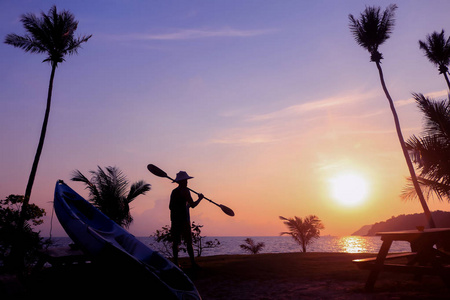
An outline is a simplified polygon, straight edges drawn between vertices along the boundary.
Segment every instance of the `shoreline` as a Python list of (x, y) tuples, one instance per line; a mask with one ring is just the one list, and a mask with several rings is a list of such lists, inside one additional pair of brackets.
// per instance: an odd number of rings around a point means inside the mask
[[(201, 266), (200, 270), (191, 269), (188, 258), (181, 258), (180, 262), (184, 271), (192, 280), (204, 300), (213, 299), (217, 300), (232, 299), (397, 299), (450, 299), (448, 291), (439, 278), (424, 276), (421, 282), (414, 281), (412, 275), (381, 272), (373, 293), (364, 293), (363, 288), (369, 272), (357, 268), (351, 261), (357, 258), (373, 257), (374, 254), (325, 253), (311, 252), (299, 253), (258, 254), (254, 255), (221, 255), (196, 258), (197, 263)], [(30, 276), (25, 283), (0, 275), (0, 299), (14, 299), (20, 297), (44, 297), (48, 299), (59, 298), (66, 294), (76, 297), (96, 296), (101, 297), (136, 294), (140, 295), (152, 293), (148, 285), (138, 285), (139, 279), (114, 269), (113, 265), (101, 267), (95, 263), (46, 268)]]

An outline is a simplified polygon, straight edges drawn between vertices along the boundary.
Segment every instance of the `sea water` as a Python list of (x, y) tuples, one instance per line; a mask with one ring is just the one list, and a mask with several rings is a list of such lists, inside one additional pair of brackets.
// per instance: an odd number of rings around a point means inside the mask
[[(245, 254), (249, 254), (241, 249), (240, 245), (245, 244), (245, 238), (252, 238), (255, 243), (261, 242), (265, 245), (259, 253), (281, 253), (302, 252), (301, 246), (294, 241), (291, 236), (268, 236), (246, 237), (239, 237), (233, 236), (231, 237), (206, 237), (205, 242), (217, 239), (220, 243), (219, 247), (203, 249), (202, 256), (224, 255)], [(381, 246), (382, 242), (379, 236), (346, 236), (342, 237), (328, 236), (324, 236), (314, 240), (311, 244), (307, 246), (307, 252), (363, 253), (378, 253)], [(409, 242), (401, 241), (394, 241), (389, 252), (406, 252), (411, 251)], [(73, 242), (67, 237), (53, 237), (51, 247), (59, 247), (68, 245)], [(156, 243), (153, 237), (138, 237), (139, 240), (153, 249), (159, 251), (161, 246)], [(184, 256), (182, 252), (179, 256)]]

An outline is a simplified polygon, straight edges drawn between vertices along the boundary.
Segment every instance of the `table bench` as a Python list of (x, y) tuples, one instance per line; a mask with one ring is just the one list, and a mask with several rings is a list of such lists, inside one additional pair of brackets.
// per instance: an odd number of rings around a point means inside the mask
[[(435, 275), (440, 276), (446, 286), (450, 288), (450, 256), (434, 247), (439, 241), (446, 240), (450, 240), (450, 228), (434, 228), (421, 231), (414, 230), (391, 232), (385, 232), (377, 233), (381, 238), (383, 243), (376, 257), (352, 260), (360, 269), (371, 270), (365, 286), (365, 291), (372, 291), (379, 273), (383, 271), (410, 273), (419, 278), (423, 275)], [(393, 241), (409, 241), (414, 252), (394, 254), (388, 254)], [(404, 259), (406, 257), (406, 261), (401, 263), (397, 261), (392, 263), (391, 261)]]
[(80, 250), (78, 249), (73, 249), (70, 247), (59, 247), (55, 248), (50, 248), (40, 251), (38, 261), (35, 267), (36, 270), (42, 269), (45, 264), (48, 263), (54, 267), (59, 267), (67, 265), (78, 264), (83, 264), (91, 261), (90, 257)]

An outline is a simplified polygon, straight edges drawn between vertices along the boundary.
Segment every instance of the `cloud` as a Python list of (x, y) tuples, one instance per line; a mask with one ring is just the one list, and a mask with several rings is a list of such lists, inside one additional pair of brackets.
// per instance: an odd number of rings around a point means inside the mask
[(344, 97), (333, 97), (315, 101), (312, 101), (300, 104), (287, 107), (280, 110), (269, 113), (251, 116), (248, 120), (251, 121), (260, 121), (278, 119), (284, 119), (289, 117), (293, 117), (304, 114), (310, 112), (318, 111), (326, 109), (331, 107), (345, 105), (359, 100), (362, 98), (359, 96), (346, 96)]
[[(333, 97), (301, 103), (263, 114), (256, 114), (244, 116), (239, 121), (240, 125), (225, 130), (209, 141), (209, 143), (216, 144), (253, 145), (281, 142), (287, 140), (300, 139), (303, 134), (323, 125), (324, 117), (329, 121), (330, 114), (324, 114), (323, 111), (333, 108), (338, 108), (345, 114), (341, 117), (348, 120), (349, 116), (344, 112), (350, 109), (346, 106), (359, 102), (365, 101), (369, 98), (373, 98), (376, 93), (375, 91), (365, 93), (353, 92), (346, 95)], [(341, 118), (335, 114), (332, 114), (334, 119)], [(372, 116), (367, 113), (367, 117)], [(362, 117), (358, 113), (357, 116)]]
[[(448, 91), (446, 90), (440, 90), (442, 91), (431, 92), (423, 95), (427, 97), (428, 97), (432, 99), (438, 99), (447, 98), (448, 96)], [(411, 98), (395, 101), (394, 102), (396, 107), (400, 107), (412, 104), (416, 103), (415, 102), (415, 100), (412, 96)]]
[(122, 40), (138, 40), (142, 41), (155, 40), (164, 40), (168, 41), (173, 40), (186, 40), (207, 38), (228, 37), (249, 37), (262, 35), (269, 34), (275, 32), (275, 29), (252, 30), (247, 30), (228, 28), (224, 28), (220, 29), (178, 29), (171, 32), (161, 33), (134, 33), (122, 35), (109, 36), (115, 39)]

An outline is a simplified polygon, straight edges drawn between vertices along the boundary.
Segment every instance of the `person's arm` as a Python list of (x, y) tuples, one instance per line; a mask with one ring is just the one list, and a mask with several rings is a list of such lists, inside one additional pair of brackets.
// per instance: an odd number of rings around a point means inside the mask
[(186, 190), (186, 198), (188, 203), (191, 208), (195, 208), (200, 202), (204, 197), (203, 194), (198, 194), (198, 199), (195, 201), (194, 202), (191, 196), (190, 192), (187, 188)]

